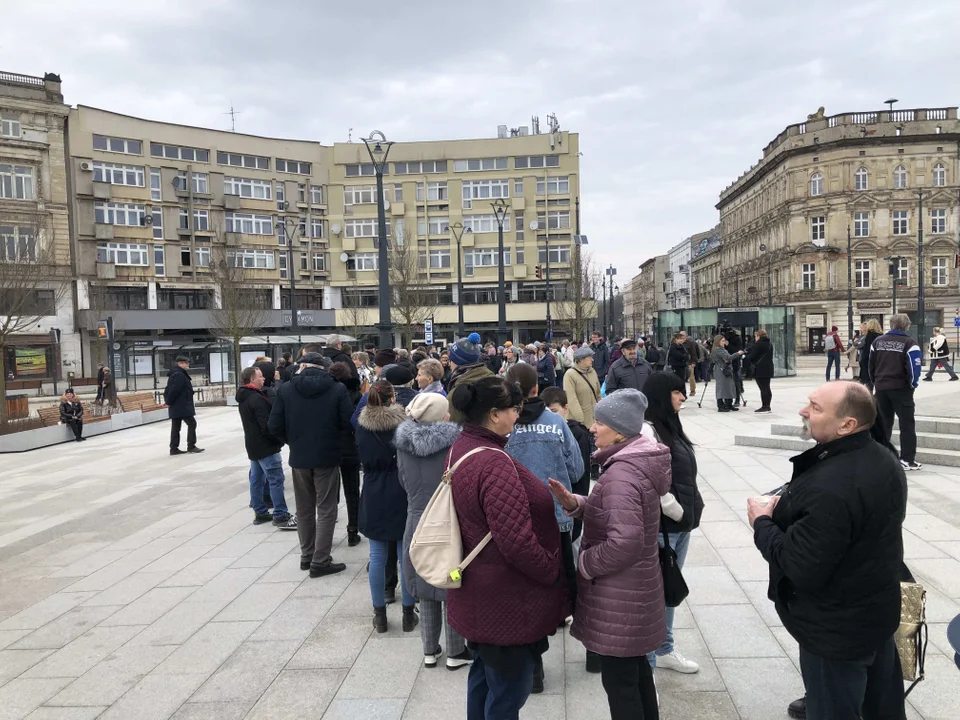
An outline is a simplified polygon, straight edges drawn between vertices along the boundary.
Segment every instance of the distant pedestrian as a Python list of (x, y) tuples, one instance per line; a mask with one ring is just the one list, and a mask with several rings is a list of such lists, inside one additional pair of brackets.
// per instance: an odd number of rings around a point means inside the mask
[[(606, 392), (608, 396), (618, 390), (628, 388), (642, 391), (647, 378), (653, 373), (652, 366), (645, 360), (638, 357), (636, 341), (629, 338), (622, 341), (621, 346), (622, 356), (611, 365), (606, 378)], [(596, 365), (596, 358), (593, 359)]]
[(537, 361), (536, 365), (537, 381), (540, 391), (547, 388), (556, 386), (557, 377), (555, 361), (547, 344), (542, 344), (538, 349)]
[(876, 319), (871, 318), (865, 325), (865, 332), (860, 350), (860, 382), (873, 392), (873, 384), (870, 375), (870, 356), (872, 352), (872, 346), (875, 340), (883, 334), (883, 329)]
[(59, 408), (60, 422), (68, 426), (73, 432), (77, 442), (87, 440), (82, 435), (83, 423), (82, 419), (83, 415), (83, 409), (82, 405), (76, 397), (73, 387), (68, 387), (63, 396)]
[(719, 334), (714, 339), (712, 354), (716, 398), (719, 412), (739, 411), (739, 407), (734, 404), (734, 399), (737, 395), (737, 389), (733, 365), (733, 361), (742, 351), (732, 355), (726, 350), (730, 342), (723, 335)]
[(688, 376), (690, 390), (689, 391), (689, 396), (696, 396), (696, 370), (700, 357), (699, 351), (696, 342), (682, 329), (679, 334), (683, 337), (682, 343), (684, 348), (687, 352), (688, 358), (689, 378)]
[(96, 381), (97, 385), (97, 391), (94, 403), (100, 405), (104, 397), (103, 384), (104, 383), (105, 367), (101, 362), (98, 366)]
[(592, 332), (590, 347), (595, 352), (594, 361), (594, 366), (599, 377), (606, 378), (611, 363), (610, 356), (610, 350), (607, 345), (603, 340), (599, 332)]
[(672, 336), (671, 343), (667, 352), (667, 362), (671, 371), (681, 379), (686, 384), (690, 359), (690, 356), (686, 348), (684, 341), (684, 335), (681, 333), (677, 333)]
[(773, 347), (766, 330), (760, 329), (755, 332), (755, 342), (745, 358), (753, 367), (753, 376), (759, 390), (761, 399), (761, 407), (753, 411), (757, 413), (771, 413), (772, 394), (770, 386), (774, 373), (774, 364)]
[[(177, 455), (185, 453), (179, 448), (181, 428), (184, 423), (187, 427), (187, 453), (200, 453), (204, 450), (197, 445), (194, 393), (191, 377), (188, 372), (190, 361), (186, 356), (177, 356), (175, 365), (167, 373), (168, 380), (164, 392), (164, 401), (168, 408), (168, 415), (171, 420), (170, 455)], [(105, 387), (109, 380), (109, 371), (105, 375)]]
[(916, 462), (917, 439), (915, 425), (915, 413), (914, 392), (918, 385), (922, 370), (922, 353), (915, 339), (906, 334), (912, 324), (907, 314), (896, 314), (890, 320), (891, 330), (874, 341), (870, 355), (870, 376), (875, 388), (877, 408), (886, 429), (888, 443), (892, 435), (894, 413), (899, 420), (901, 465), (907, 470), (920, 470), (923, 466)]
[(586, 344), (576, 350), (574, 354), (574, 362), (570, 370), (565, 374), (563, 384), (569, 410), (569, 418), (577, 421), (589, 430), (595, 420), (594, 409), (601, 396), (600, 389), (601, 382), (593, 365), (595, 352)]
[(443, 367), (439, 361), (431, 358), (427, 358), (419, 363), (417, 367), (416, 383), (420, 393), (435, 393), (446, 397), (446, 392), (441, 383), (441, 379), (443, 375)]
[(843, 344), (839, 336), (838, 327), (834, 325), (825, 338), (824, 345), (827, 354), (826, 381), (830, 380), (831, 369), (835, 364), (835, 380), (839, 380), (840, 374), (840, 356), (843, 349)]
[(929, 344), (931, 362), (929, 371), (923, 379), (926, 381), (932, 381), (934, 373), (938, 366), (943, 366), (950, 376), (950, 381), (955, 381), (959, 379), (952, 366), (949, 360), (950, 352), (948, 344), (942, 329), (938, 327), (934, 329), (934, 335)]
[[(449, 349), (449, 365), (451, 369), (451, 374), (446, 386), (448, 397), (452, 397), (452, 393), (459, 385), (472, 383), (482, 378), (493, 376), (488, 366), (481, 358), (481, 338), (479, 334), (474, 332), (456, 341)], [(463, 417), (450, 400), (449, 406), (452, 422), (462, 422)]]

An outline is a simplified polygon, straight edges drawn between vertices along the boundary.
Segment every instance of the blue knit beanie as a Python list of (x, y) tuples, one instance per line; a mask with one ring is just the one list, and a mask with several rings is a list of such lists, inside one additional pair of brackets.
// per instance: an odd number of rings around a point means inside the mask
[(450, 349), (449, 356), (449, 360), (459, 366), (471, 365), (479, 362), (481, 354), (481, 344), (482, 340), (480, 335), (474, 332), (467, 337), (459, 339)]

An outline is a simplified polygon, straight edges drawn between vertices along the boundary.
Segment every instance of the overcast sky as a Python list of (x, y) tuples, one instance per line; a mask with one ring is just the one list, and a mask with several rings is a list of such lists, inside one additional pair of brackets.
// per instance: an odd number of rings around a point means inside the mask
[(898, 0), (816, 0), (776, 3), (765, 0), (489, 0), (479, 3), (419, 0), (344, 2), (305, 0), (153, 0), (146, 2), (103, 0), (4, 0), (0, 28), (0, 70), (39, 75), (48, 70), (62, 75), (65, 101), (160, 120), (229, 130), (230, 103), (238, 110), (237, 131), (334, 143), (378, 127), (395, 140), (494, 137), (498, 124), (529, 125), (531, 115), (557, 114), (562, 128), (580, 133), (582, 185), (582, 228), (599, 263), (616, 265), (622, 286), (644, 260), (717, 223), (718, 193), (759, 158), (763, 147), (784, 128), (824, 106), (827, 114), (882, 109), (885, 98), (898, 97), (902, 108), (950, 106), (960, 103), (959, 1), (947, 0), (907, 3)]

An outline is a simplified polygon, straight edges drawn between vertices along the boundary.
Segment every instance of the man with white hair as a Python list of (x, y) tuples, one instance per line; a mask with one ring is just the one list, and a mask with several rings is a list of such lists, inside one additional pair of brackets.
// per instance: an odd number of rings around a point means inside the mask
[(322, 352), (325, 357), (330, 359), (331, 363), (342, 362), (349, 367), (353, 376), (359, 381), (359, 373), (350, 356), (343, 351), (343, 340), (341, 336), (337, 334), (331, 334), (327, 339), (326, 344)]

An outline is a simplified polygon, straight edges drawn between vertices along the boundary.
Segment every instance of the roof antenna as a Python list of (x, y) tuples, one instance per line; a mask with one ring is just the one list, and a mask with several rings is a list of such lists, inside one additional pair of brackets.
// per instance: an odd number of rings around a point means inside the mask
[(352, 141), (352, 132), (353, 128), (352, 127), (348, 129), (348, 143), (351, 143)]
[(231, 116), (231, 132), (236, 132), (235, 121), (235, 116), (242, 113), (242, 111), (237, 111), (235, 110), (231, 99), (231, 104), (229, 112), (223, 114)]

